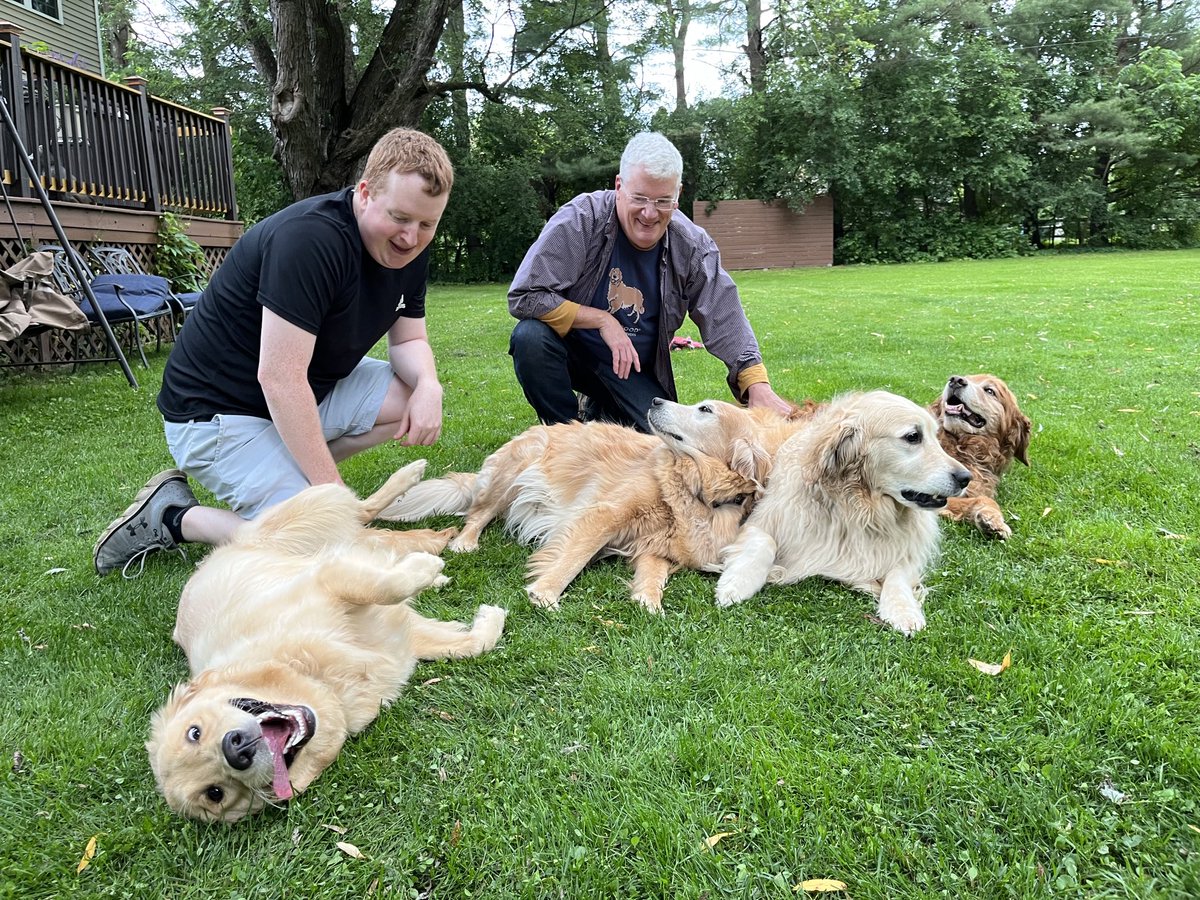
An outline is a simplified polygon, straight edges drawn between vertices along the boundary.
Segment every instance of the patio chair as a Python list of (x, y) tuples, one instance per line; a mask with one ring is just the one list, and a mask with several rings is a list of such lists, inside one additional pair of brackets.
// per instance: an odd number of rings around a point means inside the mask
[[(87, 253), (95, 262), (98, 269), (103, 273), (114, 275), (149, 275), (130, 250), (125, 247), (110, 245), (95, 245), (88, 248)], [(178, 308), (182, 318), (186, 318), (198, 301), (203, 292), (177, 292), (171, 289), (171, 295)]]
[[(175, 334), (175, 316), (177, 310), (167, 280), (159, 276), (130, 274), (100, 274), (91, 276), (89, 284), (109, 323), (114, 325), (124, 322), (132, 322), (131, 343), (136, 348), (144, 367), (149, 367), (140, 338), (138, 325), (144, 325), (156, 337), (156, 349), (161, 348), (162, 336), (161, 331), (150, 326), (156, 319), (165, 319), (173, 341)], [(68, 259), (66, 250), (60, 245), (48, 244), (37, 248), (52, 253), (54, 260), (53, 279), (59, 291), (65, 295), (74, 298), (90, 321), (97, 322), (99, 318), (79, 283), (74, 269)], [(76, 252), (76, 258), (85, 272), (91, 271)]]

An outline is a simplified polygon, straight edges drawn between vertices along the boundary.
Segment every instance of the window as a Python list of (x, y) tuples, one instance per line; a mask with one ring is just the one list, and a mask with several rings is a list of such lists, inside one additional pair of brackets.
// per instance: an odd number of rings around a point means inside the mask
[(59, 0), (11, 0), (11, 1), (56, 20), (61, 20)]

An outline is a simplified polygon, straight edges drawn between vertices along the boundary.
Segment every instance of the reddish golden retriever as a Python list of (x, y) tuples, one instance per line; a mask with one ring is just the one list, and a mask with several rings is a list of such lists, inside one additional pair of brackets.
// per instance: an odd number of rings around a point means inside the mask
[(942, 515), (957, 521), (965, 521), (975, 525), (983, 534), (1005, 540), (1013, 533), (995, 499), (999, 479), (1015, 459), (1029, 466), (1028, 449), (1032, 422), (1021, 411), (1015, 397), (1003, 380), (989, 373), (968, 376), (954, 375), (950, 377), (942, 396), (929, 407), (939, 426), (939, 441), (946, 451), (970, 470), (972, 477), (969, 487), (962, 497), (950, 497)]

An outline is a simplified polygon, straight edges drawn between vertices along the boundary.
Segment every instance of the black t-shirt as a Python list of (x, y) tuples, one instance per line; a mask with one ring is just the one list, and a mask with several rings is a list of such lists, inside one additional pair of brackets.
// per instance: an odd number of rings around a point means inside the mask
[(257, 223), (234, 245), (185, 323), (168, 358), (157, 403), (167, 421), (207, 420), (220, 413), (270, 417), (257, 376), (263, 307), (317, 337), (307, 377), (318, 403), (348, 374), (400, 317), (424, 318), (429, 248), (401, 270), (379, 266), (365, 249), (353, 211), (353, 190), (346, 190), (302, 200)]

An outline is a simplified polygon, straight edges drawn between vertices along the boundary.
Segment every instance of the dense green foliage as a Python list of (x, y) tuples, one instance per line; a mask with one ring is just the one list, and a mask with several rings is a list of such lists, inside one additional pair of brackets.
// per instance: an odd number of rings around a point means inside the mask
[(160, 216), (155, 253), (155, 272), (169, 280), (174, 290), (178, 292), (197, 292), (203, 289), (208, 279), (208, 264), (202, 248), (187, 234), (186, 230), (176, 217), (170, 213), (165, 212)]
[[(112, 364), (0, 378), (0, 898), (266, 898), (465, 897), (792, 898), (805, 878), (840, 878), (856, 900), (1192, 899), (1200, 895), (1200, 445), (1198, 252), (1057, 255), (995, 261), (741, 273), (736, 276), (780, 393), (825, 398), (845, 389), (882, 387), (931, 401), (951, 373), (991, 371), (1007, 379), (1034, 424), (1030, 464), (1007, 474), (998, 494), (1015, 532), (1003, 545), (944, 522), (942, 557), (929, 576), (928, 629), (909, 640), (870, 621), (869, 598), (820, 581), (769, 589), (734, 610), (714, 607), (714, 575), (679, 572), (666, 588), (664, 616), (651, 618), (628, 600), (627, 565), (614, 559), (592, 566), (570, 587), (557, 614), (531, 609), (522, 589), (527, 550), (492, 526), (476, 554), (448, 557), (449, 586), (416, 601), (422, 613), (466, 620), (483, 601), (509, 607), (508, 629), (496, 651), (475, 659), (421, 664), (410, 686), (302, 797), (230, 829), (179, 821), (155, 793), (143, 746), (149, 715), (187, 668), (170, 637), (178, 595), (201, 550), (156, 556), (137, 580), (93, 575), (91, 543), (150, 474), (170, 464), (153, 398), (166, 353), (153, 354), (135, 393)], [(426, 455), (430, 474), (469, 469), (532, 421), (505, 355), (510, 326), (501, 285), (431, 289), (428, 317), (445, 391), (445, 431), (434, 448), (379, 447), (342, 465), (348, 483), (366, 493), (404, 462)], [(674, 356), (684, 401), (724, 396), (724, 367), (701, 350)], [(1012, 668), (993, 678), (974, 670), (967, 658), (998, 662), (1011, 649)], [(96, 855), (76, 873), (93, 836)]]

